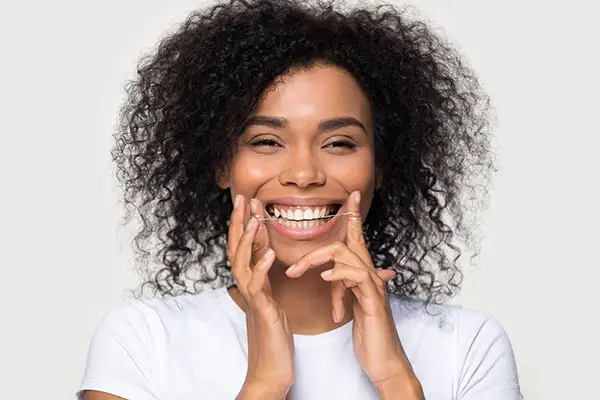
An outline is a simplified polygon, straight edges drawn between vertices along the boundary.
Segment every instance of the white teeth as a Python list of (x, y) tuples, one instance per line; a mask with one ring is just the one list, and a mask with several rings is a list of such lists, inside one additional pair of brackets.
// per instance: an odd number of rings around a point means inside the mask
[(287, 210), (274, 207), (273, 206), (271, 214), (276, 218), (280, 218), (285, 219), (291, 221), (315, 221), (325, 217), (329, 208), (327, 205), (322, 207), (318, 207), (302, 209), (296, 208), (288, 208)]
[(309, 209), (307, 209), (304, 211), (303, 218), (305, 220), (312, 220), (313, 218), (313, 211)]
[(314, 220), (306, 220), (298, 221), (283, 219), (278, 219), (276, 222), (284, 226), (289, 228), (300, 229), (308, 229), (316, 227), (328, 222), (323, 220), (318, 219)]

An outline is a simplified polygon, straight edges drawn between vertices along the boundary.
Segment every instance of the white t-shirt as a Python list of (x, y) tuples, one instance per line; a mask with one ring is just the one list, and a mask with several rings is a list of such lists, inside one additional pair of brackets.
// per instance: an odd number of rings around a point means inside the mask
[[(98, 326), (91, 341), (85, 374), (78, 393), (80, 399), (84, 390), (96, 390), (133, 400), (167, 400), (234, 399), (243, 385), (247, 368), (247, 337), (244, 313), (223, 288), (208, 288), (197, 294), (135, 301), (109, 312)], [(425, 313), (419, 302), (390, 295), (390, 302), (400, 339), (413, 368), (424, 389), (426, 400), (522, 400), (512, 347), (504, 330), (494, 319), (473, 311), (454, 305), (431, 306), (434, 316)], [(287, 398), (292, 400), (378, 399), (378, 395), (355, 358), (352, 345), (352, 321), (336, 329), (319, 335), (294, 335), (295, 357), (295, 381)]]

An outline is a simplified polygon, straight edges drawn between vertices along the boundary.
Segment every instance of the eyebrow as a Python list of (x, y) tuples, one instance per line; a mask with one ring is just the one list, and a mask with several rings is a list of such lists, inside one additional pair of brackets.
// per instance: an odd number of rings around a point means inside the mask
[[(318, 129), (320, 133), (334, 131), (349, 126), (356, 126), (362, 129), (366, 135), (367, 131), (363, 123), (352, 117), (339, 117), (321, 121), (318, 126)], [(284, 118), (260, 115), (256, 115), (248, 118), (243, 127), (247, 127), (251, 125), (258, 125), (267, 126), (273, 128), (287, 128), (291, 125), (288, 120)]]

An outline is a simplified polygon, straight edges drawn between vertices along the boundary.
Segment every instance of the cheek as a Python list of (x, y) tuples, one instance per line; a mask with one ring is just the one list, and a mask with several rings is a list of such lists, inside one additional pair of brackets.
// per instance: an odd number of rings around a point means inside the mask
[(232, 191), (235, 193), (241, 193), (245, 195), (254, 195), (260, 186), (272, 178), (274, 173), (272, 165), (269, 168), (269, 163), (266, 158), (256, 157), (249, 157), (245, 155), (241, 155), (232, 161), (231, 176), (231, 181)]
[(374, 171), (373, 158), (367, 153), (358, 155), (351, 157), (342, 157), (330, 160), (327, 165), (327, 171), (328, 178), (336, 181), (350, 192), (355, 190), (359, 190), (365, 194), (369, 193), (374, 186), (374, 180), (375, 176)]
[(375, 185), (375, 167), (373, 162), (373, 158), (369, 155), (362, 155), (362, 157), (349, 157), (330, 164), (328, 168), (328, 179), (334, 180), (349, 193), (357, 190), (361, 192), (361, 215), (366, 216), (369, 210), (372, 201)]
[(351, 188), (354, 190), (365, 190), (370, 186), (373, 179), (373, 175), (367, 167), (363, 165), (349, 167), (345, 167), (342, 165), (334, 166), (327, 171), (328, 177), (335, 180), (347, 188)]

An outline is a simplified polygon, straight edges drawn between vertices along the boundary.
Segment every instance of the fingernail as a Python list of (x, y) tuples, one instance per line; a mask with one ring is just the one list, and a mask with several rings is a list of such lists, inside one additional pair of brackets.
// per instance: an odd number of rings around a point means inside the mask
[(251, 218), (250, 218), (249, 222), (246, 228), (247, 231), (249, 231), (254, 227), (256, 223), (256, 219), (253, 217)]
[(327, 270), (321, 273), (322, 278), (323, 277), (327, 277), (331, 275), (332, 274), (332, 270), (330, 269), (331, 270)]
[(357, 205), (360, 205), (361, 196), (359, 191), (356, 191), (355, 196), (355, 200)]
[(286, 274), (288, 274), (288, 275), (292, 272), (293, 272), (296, 266), (294, 263), (293, 265), (292, 265), (286, 270)]
[(236, 209), (238, 209), (241, 199), (241, 195), (239, 194), (237, 194), (235, 198), (234, 207)]
[(336, 323), (338, 323), (339, 322), (336, 315), (335, 310), (333, 310), (332, 313), (333, 317), (333, 321)]
[(269, 259), (273, 257), (275, 253), (274, 252), (272, 249), (270, 249), (266, 252), (265, 257), (266, 255), (267, 259)]
[(256, 199), (251, 199), (251, 204), (250, 202), (251, 210), (252, 214), (256, 215), (257, 213), (257, 203)]

